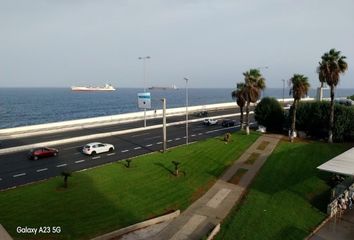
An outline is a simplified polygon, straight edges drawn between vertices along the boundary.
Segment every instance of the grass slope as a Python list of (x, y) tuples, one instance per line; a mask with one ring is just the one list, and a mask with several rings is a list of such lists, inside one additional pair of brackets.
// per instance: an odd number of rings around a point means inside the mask
[[(218, 138), (210, 139), (186, 146), (175, 148), (164, 154), (156, 153), (135, 158), (132, 162), (130, 168), (126, 168), (122, 162), (115, 163), (82, 172), (73, 173), (73, 177), (69, 178), (69, 188), (65, 190), (61, 187), (63, 179), (59, 177), (40, 183), (22, 187), (0, 193), (0, 221), (15, 239), (85, 239), (136, 223), (174, 209), (185, 209), (195, 200), (203, 194), (224, 170), (236, 159), (260, 136), (255, 133), (248, 136), (237, 133), (232, 136), (233, 142), (226, 144)], [(60, 235), (53, 234), (37, 236), (16, 233), (16, 226), (36, 227), (41, 226), (60, 226), (62, 230)], [(171, 174), (174, 168), (173, 159), (181, 162), (180, 169), (182, 176), (176, 177)]]
[(350, 145), (342, 144), (330, 144), (314, 142), (309, 143), (301, 142), (292, 144), (288, 142), (282, 141), (278, 145), (257, 176), (251, 186), (247, 195), (244, 200), (228, 217), (222, 226), (221, 232), (218, 234), (217, 239), (270, 239), (274, 240), (293, 239), (302, 239), (326, 217), (326, 205), (329, 200), (329, 192), (330, 188), (327, 184), (330, 177), (329, 173), (321, 172), (316, 169), (317, 166), (348, 149)]

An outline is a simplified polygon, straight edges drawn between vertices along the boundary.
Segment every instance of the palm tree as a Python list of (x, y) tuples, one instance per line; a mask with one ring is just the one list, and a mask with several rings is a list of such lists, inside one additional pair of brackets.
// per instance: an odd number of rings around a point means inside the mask
[(261, 92), (265, 87), (265, 79), (261, 74), (259, 70), (260, 69), (251, 69), (248, 71), (243, 73), (245, 82), (244, 91), (245, 91), (246, 109), (246, 134), (249, 135), (249, 111), (250, 103), (256, 103), (259, 98), (261, 94)]
[(319, 79), (321, 83), (326, 82), (330, 87), (330, 92), (331, 102), (330, 107), (329, 130), (329, 135), (328, 142), (331, 143), (333, 142), (333, 138), (334, 116), (334, 102), (335, 88), (338, 84), (340, 79), (340, 74), (343, 74), (347, 69), (349, 65), (345, 62), (346, 56), (341, 56), (341, 52), (334, 49), (332, 49), (327, 53), (326, 53), (321, 57), (322, 61), (319, 64), (317, 71), (319, 75)]
[(243, 114), (244, 110), (243, 110), (245, 106), (246, 102), (245, 97), (245, 84), (243, 83), (237, 83), (237, 88), (231, 93), (232, 99), (236, 100), (236, 102), (240, 109), (240, 118), (241, 130), (243, 130)]
[(295, 134), (296, 112), (298, 103), (300, 99), (306, 96), (310, 87), (310, 85), (306, 76), (298, 74), (294, 74), (292, 78), (290, 79), (291, 85), (290, 92), (289, 94), (293, 96), (294, 100), (292, 107), (292, 120), (290, 138), (290, 140), (292, 143), (295, 136)]

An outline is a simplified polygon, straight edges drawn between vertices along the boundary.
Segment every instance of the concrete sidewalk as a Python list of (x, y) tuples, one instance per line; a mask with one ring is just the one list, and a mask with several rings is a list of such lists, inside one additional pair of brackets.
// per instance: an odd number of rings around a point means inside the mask
[(227, 216), (237, 202), (241, 199), (247, 188), (267, 158), (272, 152), (281, 138), (279, 135), (263, 135), (256, 140), (249, 148), (222, 176), (202, 197), (195, 202), (178, 217), (169, 224), (156, 235), (148, 239), (155, 240), (165, 240), (200, 239), (207, 235), (211, 230)]

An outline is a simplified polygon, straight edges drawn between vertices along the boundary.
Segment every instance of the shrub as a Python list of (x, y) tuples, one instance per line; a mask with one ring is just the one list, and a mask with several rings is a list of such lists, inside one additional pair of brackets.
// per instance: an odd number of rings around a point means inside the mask
[[(296, 126), (297, 130), (305, 131), (308, 135), (315, 137), (324, 138), (328, 138), (330, 102), (320, 102), (302, 102), (298, 105)], [(335, 104), (334, 128), (333, 131), (335, 141), (352, 140), (354, 136), (354, 108), (352, 107)]]
[(279, 102), (274, 98), (267, 97), (262, 99), (255, 109), (255, 119), (258, 123), (259, 124), (265, 126), (267, 129), (267, 131), (277, 131), (282, 130), (284, 119), (284, 112)]
[(231, 133), (226, 133), (224, 136), (224, 141), (227, 143), (231, 141), (231, 135), (232, 137)]
[(350, 95), (352, 96), (348, 96), (347, 99), (350, 99), (354, 101), (354, 95)]

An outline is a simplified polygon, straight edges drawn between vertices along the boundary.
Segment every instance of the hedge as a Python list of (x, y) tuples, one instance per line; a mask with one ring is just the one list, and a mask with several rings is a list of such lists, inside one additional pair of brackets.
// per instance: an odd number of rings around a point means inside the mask
[[(330, 107), (330, 102), (321, 102), (317, 101), (315, 102), (302, 102), (298, 105), (297, 114), (296, 129), (304, 132), (308, 135), (319, 138), (328, 138), (329, 121)], [(333, 137), (335, 141), (354, 140), (354, 107), (346, 106), (335, 104), (334, 117), (334, 122)]]

